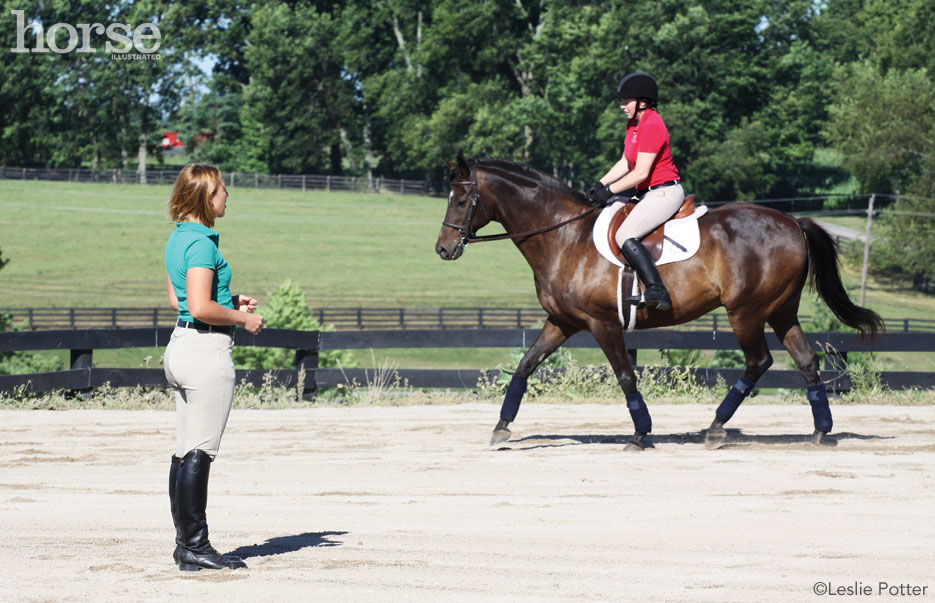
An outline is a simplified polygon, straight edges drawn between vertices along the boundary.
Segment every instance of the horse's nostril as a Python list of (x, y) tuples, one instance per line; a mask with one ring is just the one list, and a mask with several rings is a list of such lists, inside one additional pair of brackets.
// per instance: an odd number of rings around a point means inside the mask
[(440, 244), (436, 246), (436, 251), (439, 256), (443, 259), (447, 259), (448, 257), (448, 253), (445, 248), (441, 245)]

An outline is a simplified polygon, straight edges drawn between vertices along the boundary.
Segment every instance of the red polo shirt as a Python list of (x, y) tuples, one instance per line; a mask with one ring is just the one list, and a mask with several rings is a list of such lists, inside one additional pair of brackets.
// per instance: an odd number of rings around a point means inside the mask
[(625, 141), (624, 155), (631, 171), (635, 166), (638, 153), (656, 153), (656, 157), (647, 179), (637, 185), (637, 189), (643, 189), (663, 183), (667, 181), (679, 179), (679, 175), (671, 155), (668, 131), (660, 115), (653, 109), (646, 109), (642, 112), (642, 119), (638, 122), (634, 119), (628, 122)]

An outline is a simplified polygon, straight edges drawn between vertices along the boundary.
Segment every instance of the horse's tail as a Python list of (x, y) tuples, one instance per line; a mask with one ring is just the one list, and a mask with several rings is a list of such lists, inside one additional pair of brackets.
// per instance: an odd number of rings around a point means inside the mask
[(863, 337), (869, 330), (872, 341), (877, 334), (886, 332), (884, 323), (880, 316), (871, 310), (854, 304), (849, 297), (843, 285), (839, 271), (838, 244), (824, 229), (811, 219), (802, 218), (797, 220), (805, 236), (810, 269), (811, 285), (819, 294), (837, 318), (847, 325), (858, 330)]

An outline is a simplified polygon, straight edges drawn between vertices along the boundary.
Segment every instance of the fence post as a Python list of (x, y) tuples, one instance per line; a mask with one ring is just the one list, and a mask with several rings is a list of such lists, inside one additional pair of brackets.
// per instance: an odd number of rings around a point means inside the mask
[(302, 191), (306, 191), (306, 182), (307, 176), (303, 174), (301, 182), (302, 182)]
[(399, 311), (399, 322), (400, 328), (405, 329), (405, 312), (404, 308), (400, 308)]
[(278, 188), (282, 189), (282, 174), (278, 174), (277, 176)]
[(478, 324), (479, 328), (483, 329), (485, 328), (484, 321), (484, 309), (482, 308), (478, 308)]
[(326, 175), (326, 191), (330, 191), (331, 189), (331, 175)]
[(70, 326), (71, 330), (76, 328), (75, 317), (75, 308), (73, 307), (69, 309)]
[(117, 311), (116, 307), (111, 309), (112, 328), (116, 329), (117, 327)]
[(358, 307), (356, 312), (357, 316), (357, 325), (359, 330), (363, 330), (362, 319), (362, 308)]
[[(92, 366), (92, 358), (93, 350), (85, 349), (72, 349), (70, 352), (70, 367), (72, 370), (79, 369), (87, 369), (89, 373)], [(82, 398), (87, 399), (91, 397), (91, 388), (81, 388), (76, 390)]]
[[(310, 402), (314, 401), (317, 394), (317, 383), (316, 374), (319, 362), (320, 334), (315, 349), (296, 349), (294, 362), (298, 377), (302, 378), (302, 382), (297, 384), (297, 389), (301, 392), (300, 396), (301, 400)], [(304, 372), (304, 378), (300, 373)]]
[(632, 366), (635, 367), (637, 366), (637, 349), (628, 349), (627, 352), (628, 355)]
[(260, 187), (259, 186), (259, 175), (258, 173), (254, 173), (255, 187), (256, 188)]

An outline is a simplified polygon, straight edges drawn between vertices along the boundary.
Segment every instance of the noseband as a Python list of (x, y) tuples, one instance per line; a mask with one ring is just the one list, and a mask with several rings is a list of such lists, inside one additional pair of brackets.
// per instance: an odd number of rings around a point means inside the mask
[(471, 206), (464, 225), (459, 226), (443, 220), (442, 225), (458, 231), (461, 236), (458, 246), (465, 247), (470, 243), (523, 238), (547, 232), (583, 218), (603, 208), (602, 206), (595, 206), (571, 218), (544, 228), (516, 233), (495, 235), (477, 236), (472, 223), (478, 207), (482, 209), (489, 222), (491, 218), (489, 214), (482, 204), (477, 179), (476, 166), (471, 167), (471, 181), (456, 181), (451, 183), (452, 186), (459, 185), (471, 185)]
[(477, 181), (476, 167), (471, 167), (471, 181), (456, 181), (451, 183), (452, 186), (459, 185), (471, 185), (470, 208), (464, 225), (460, 226), (447, 222), (443, 221), (441, 225), (457, 230), (462, 237), (458, 245), (463, 247), (472, 242), (476, 242), (483, 239), (477, 237), (472, 223), (478, 207), (482, 208), (489, 221), (490, 217), (486, 210), (481, 203), (480, 194)]

